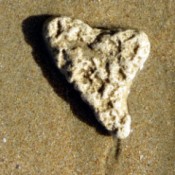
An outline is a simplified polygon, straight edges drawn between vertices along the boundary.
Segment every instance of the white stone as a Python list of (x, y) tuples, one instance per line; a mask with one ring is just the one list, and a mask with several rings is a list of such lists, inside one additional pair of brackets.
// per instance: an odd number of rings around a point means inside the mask
[(3, 138), (3, 143), (6, 143), (7, 141), (7, 139), (5, 138)]
[(128, 112), (127, 102), (127, 98), (130, 91), (130, 87), (135, 76), (138, 71), (143, 68), (144, 63), (148, 57), (150, 50), (150, 44), (147, 36), (145, 33), (134, 30), (122, 30), (124, 29), (113, 30), (93, 28), (81, 21), (76, 19), (72, 19), (68, 17), (57, 17), (51, 19), (45, 23), (43, 33), (45, 40), (58, 68), (65, 76), (69, 83), (73, 83), (75, 88), (81, 93), (82, 99), (88, 103), (93, 109), (97, 118), (106, 129), (112, 132), (116, 132), (118, 138), (126, 138), (129, 134), (131, 130), (131, 118)]

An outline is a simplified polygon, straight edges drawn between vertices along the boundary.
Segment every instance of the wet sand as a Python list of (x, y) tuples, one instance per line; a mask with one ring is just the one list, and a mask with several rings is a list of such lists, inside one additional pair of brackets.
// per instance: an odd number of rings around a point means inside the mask
[[(0, 7), (0, 83), (0, 174), (6, 175), (13, 174), (17, 174), (46, 175), (50, 174), (63, 175), (136, 175), (173, 175), (175, 172), (175, 122), (175, 89), (175, 17), (174, 13), (175, 9), (175, 5), (173, 0), (160, 0), (156, 1), (150, 0), (120, 0), (116, 1), (112, 0), (103, 0), (99, 1), (93, 0), (62, 0), (53, 1), (49, 0), (32, 1), (26, 0), (0, 0)], [(83, 103), (78, 93), (66, 81), (63, 77), (57, 70), (52, 62), (43, 42), (41, 35), (43, 22), (51, 15), (64, 15), (80, 19), (95, 27), (114, 27), (135, 28), (144, 31), (149, 37), (151, 44), (151, 54), (143, 69), (138, 75), (133, 83), (129, 99), (128, 104), (132, 118), (132, 134), (126, 139), (118, 142), (111, 137), (98, 123), (94, 118), (93, 113), (86, 104)]]

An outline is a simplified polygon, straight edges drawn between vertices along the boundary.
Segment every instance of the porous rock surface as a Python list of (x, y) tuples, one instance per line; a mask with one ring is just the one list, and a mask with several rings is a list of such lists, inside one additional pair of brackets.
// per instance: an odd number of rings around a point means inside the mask
[(137, 72), (143, 67), (144, 63), (148, 57), (150, 50), (150, 44), (147, 36), (145, 33), (134, 30), (113, 29), (113, 30), (94, 28), (91, 27), (80, 20), (74, 19), (67, 17), (55, 17), (45, 23), (43, 32), (44, 38), (59, 70), (64, 74), (69, 83), (73, 83), (75, 88), (81, 93), (82, 99), (88, 103), (93, 109), (97, 118), (106, 129), (117, 134), (117, 138), (126, 138), (130, 132), (131, 118), (128, 112), (127, 102), (127, 98), (130, 91), (130, 87)]

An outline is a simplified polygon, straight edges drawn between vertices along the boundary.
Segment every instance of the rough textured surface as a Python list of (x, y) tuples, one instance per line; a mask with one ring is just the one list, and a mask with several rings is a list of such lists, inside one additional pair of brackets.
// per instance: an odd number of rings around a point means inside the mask
[[(175, 169), (174, 163), (175, 157), (175, 141), (174, 137), (175, 105), (175, 37), (174, 33), (175, 29), (175, 4), (173, 0), (101, 0), (101, 2), (93, 0), (42, 0), (38, 1), (24, 0), (0, 0), (0, 58), (0, 175), (7, 175), (108, 175), (175, 175)], [(151, 45), (151, 52), (149, 57), (144, 66), (143, 70), (136, 77), (132, 85), (128, 101), (129, 110), (132, 117), (132, 131), (129, 137), (121, 141), (121, 153), (116, 161), (115, 157), (116, 153), (112, 138), (99, 133), (96, 129), (97, 123), (91, 122), (87, 120), (90, 116), (84, 105), (80, 103), (76, 93), (68, 87), (68, 83), (62, 78), (63, 76), (56, 73), (49, 61), (47, 63), (48, 56), (41, 36), (40, 36), (43, 24), (49, 17), (43, 14), (65, 15), (74, 18), (80, 19), (92, 26), (108, 26), (112, 28), (118, 26), (126, 28), (135, 28), (143, 31), (148, 34)]]
[(92, 107), (98, 120), (110, 131), (116, 131), (118, 138), (124, 138), (128, 136), (130, 132), (131, 118), (128, 113), (127, 100), (130, 90), (131, 83), (139, 69), (143, 68), (144, 63), (148, 57), (150, 50), (150, 44), (147, 36), (143, 32), (139, 32), (135, 30), (124, 30), (120, 29), (116, 30), (94, 29), (80, 20), (74, 19), (67, 17), (58, 17), (48, 21), (44, 27), (44, 37), (57, 66), (66, 77), (69, 82), (74, 84), (75, 88), (79, 90), (83, 99)]

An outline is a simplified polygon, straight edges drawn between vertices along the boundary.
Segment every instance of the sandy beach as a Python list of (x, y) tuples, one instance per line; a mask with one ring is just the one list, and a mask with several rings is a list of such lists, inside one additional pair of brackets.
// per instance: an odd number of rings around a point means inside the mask
[[(175, 174), (175, 82), (175, 1), (171, 0), (57, 0), (42, 0), (38, 1), (22, 0), (0, 0), (0, 105), (0, 174), (5, 175), (119, 175), (171, 175)], [(79, 19), (94, 27), (119, 28), (117, 27), (138, 29), (143, 31), (148, 35), (151, 45), (151, 53), (143, 69), (134, 80), (128, 102), (130, 113), (132, 117), (132, 134), (127, 138), (120, 141), (115, 140), (96, 120), (92, 111), (81, 99), (79, 93), (74, 90), (72, 86), (67, 83), (65, 79), (56, 68), (52, 61), (43, 41), (42, 34), (43, 23), (51, 16), (60, 16), (60, 15)]]

